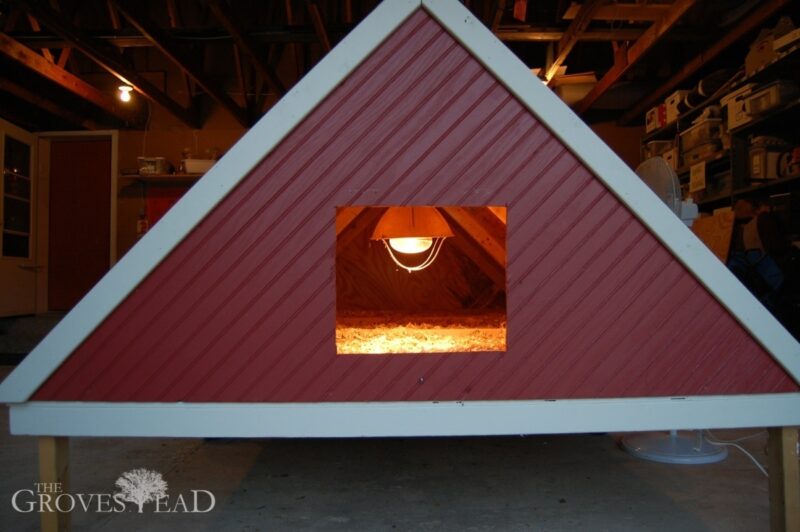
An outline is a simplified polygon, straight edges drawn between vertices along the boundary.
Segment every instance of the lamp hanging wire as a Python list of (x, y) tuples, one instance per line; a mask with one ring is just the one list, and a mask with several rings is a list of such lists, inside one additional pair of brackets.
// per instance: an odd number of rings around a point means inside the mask
[(429, 251), (428, 255), (424, 261), (418, 265), (410, 266), (405, 264), (397, 258), (392, 248), (386, 239), (383, 239), (382, 241), (394, 263), (410, 273), (420, 271), (425, 269), (435, 261), (444, 242), (445, 238), (444, 237), (434, 238), (434, 242)]

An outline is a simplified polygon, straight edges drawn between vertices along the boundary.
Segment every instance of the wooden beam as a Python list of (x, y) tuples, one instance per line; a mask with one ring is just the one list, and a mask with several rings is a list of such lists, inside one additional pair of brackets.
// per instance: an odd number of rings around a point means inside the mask
[(65, 47), (67, 48), (62, 48), (56, 65), (60, 68), (65, 69), (68, 61), (71, 55), (72, 47)]
[(505, 289), (506, 284), (505, 269), (505, 257), (501, 265), (490, 253), (485, 246), (481, 244), (474, 234), (469, 231), (452, 216), (453, 212), (453, 208), (448, 207), (439, 209), (450, 225), (453, 231), (455, 236), (452, 240), (452, 244), (449, 240), (445, 244), (454, 246), (474, 263), (494, 284), (498, 289)]
[(197, 117), (188, 110), (182, 107), (176, 102), (131, 68), (127, 67), (115, 53), (106, 50), (80, 30), (65, 20), (65, 17), (34, 0), (15, 0), (35, 14), (39, 21), (49, 27), (54, 33), (71, 42), (73, 46), (96, 63), (123, 82), (131, 86), (139, 93), (162, 106), (171, 114), (193, 129), (198, 129), (201, 125)]
[[(312, 24), (277, 25), (263, 26), (257, 31), (248, 32), (247, 36), (255, 45), (257, 49), (267, 44), (278, 43), (317, 43), (318, 38)], [(84, 34), (96, 42), (116, 48), (154, 47), (153, 43), (133, 30), (127, 28), (116, 30), (85, 30)], [(205, 44), (212, 40), (217, 44), (225, 44), (234, 42), (229, 33), (220, 28), (193, 29), (189, 28), (166, 29), (161, 30), (168, 36), (183, 43), (196, 44)], [(12, 37), (33, 49), (71, 47), (72, 43), (58, 36), (43, 32), (39, 34), (26, 29), (7, 33)], [(353, 25), (339, 25), (334, 27), (327, 26), (329, 37), (342, 37), (352, 30)], [(607, 38), (600, 40), (612, 40)]]
[(505, 269), (506, 263), (505, 229), (494, 214), (486, 209), (479, 209), (460, 207), (445, 207), (440, 209), (449, 219), (460, 227), (475, 240), (485, 252), (501, 269)]
[[(180, 17), (175, 0), (167, 0), (167, 9), (170, 28), (177, 29), (180, 25)], [(190, 108), (194, 110), (195, 108), (196, 100), (194, 97), (194, 87), (192, 81), (186, 72), (182, 72), (182, 77), (184, 92), (186, 93)]]
[(257, 47), (235, 22), (230, 15), (228, 10), (223, 8), (218, 0), (209, 0), (208, 5), (213, 14), (231, 35), (239, 49), (247, 56), (257, 71), (279, 95), (285, 94), (286, 88), (276, 72), (257, 52)]
[(486, 208), (488, 208), (490, 212), (496, 216), (503, 224), (507, 224), (507, 207), (490, 206)]
[(352, 0), (344, 0), (343, 11), (344, 18), (344, 22), (350, 24), (353, 22), (353, 17)]
[(177, 7), (175, 0), (167, 0), (167, 10), (169, 22), (169, 26), (172, 28), (177, 28), (180, 24), (179, 18), (180, 19)]
[[(646, 4), (638, 3), (634, 4), (628, 3), (612, 3), (598, 9), (593, 16), (593, 20), (616, 21), (627, 21), (650, 22), (658, 20), (665, 15), (670, 6), (669, 4)], [(563, 15), (563, 20), (571, 20), (577, 18), (581, 10), (582, 4), (572, 3)]]
[(629, 125), (635, 120), (640, 119), (647, 111), (695, 73), (731, 46), (750, 33), (763, 26), (766, 21), (781, 8), (790, 2), (787, 0), (772, 0), (760, 5), (756, 10), (742, 18), (731, 30), (719, 39), (715, 40), (714, 44), (684, 64), (680, 70), (657, 88), (649, 92), (647, 97), (638, 103), (630, 110), (623, 114), (619, 121), (623, 125)]
[[(504, 29), (502, 28), (494, 33), (500, 40), (508, 42), (550, 42), (559, 41), (564, 38), (565, 32), (555, 28), (532, 28)], [(589, 42), (626, 41), (639, 39), (645, 30), (637, 29), (615, 29), (613, 30), (588, 30), (581, 33), (576, 37), (576, 41)]]
[[(300, 79), (303, 75), (305, 70), (303, 64), (302, 55), (302, 49), (300, 44), (296, 43), (290, 46), (296, 70), (296, 74), (295, 79)], [(295, 20), (292, 7), (292, 0), (284, 0), (284, 5), (286, 13), (287, 24), (291, 27), (295, 25)]]
[(492, 18), (491, 29), (494, 33), (498, 29), (504, 12), (506, 4), (506, 0), (496, 0), (496, 8), (494, 12)]
[[(61, 68), (65, 69), (67, 68), (67, 64), (71, 56), (72, 47), (61, 47), (59, 56), (58, 60), (56, 64)], [(61, 11), (60, 10), (59, 0), (51, 0), (50, 4), (53, 9), (57, 11)], [(73, 19), (73, 22), (76, 26), (78, 22), (78, 17), (77, 12)]]
[(106, 6), (110, 21), (112, 26), (115, 30), (120, 30), (121, 26), (119, 15), (114, 5), (113, 0), (106, 0)]
[(140, 123), (136, 116), (128, 110), (117, 104), (114, 98), (90, 85), (67, 71), (49, 62), (39, 55), (9, 37), (5, 33), (0, 33), (0, 52), (40, 75), (57, 84), (64, 89), (108, 113), (125, 123)]
[(177, 45), (141, 10), (141, 6), (132, 2), (123, 2), (119, 0), (115, 0), (115, 5), (126, 20), (149, 40), (169, 59), (184, 72), (219, 104), (231, 114), (242, 126), (247, 127), (251, 125), (244, 110), (236, 104), (226, 92), (208, 79), (202, 70), (180, 52)]
[[(37, 487), (37, 494), (48, 494), (53, 501), (60, 493), (69, 493), (69, 442), (67, 437), (39, 437), (39, 483)], [(41, 531), (46, 532), (63, 532), (71, 530), (70, 512), (47, 511), (48, 507), (54, 510), (54, 504), (49, 504), (41, 513)]]
[(85, 129), (93, 130), (102, 129), (101, 125), (76, 113), (61, 105), (55, 103), (45, 98), (40, 94), (32, 92), (27, 88), (20, 85), (6, 78), (0, 78), (0, 90), (4, 91), (45, 111), (61, 118), (68, 122)]
[(349, 223), (345, 224), (344, 221), (336, 223), (337, 235), (336, 245), (338, 249), (345, 249), (351, 242), (365, 231), (373, 231), (375, 226), (380, 218), (388, 208), (382, 207), (363, 208), (353, 218)]
[(604, 0), (588, 0), (581, 8), (564, 33), (558, 44), (558, 51), (556, 56), (545, 72), (545, 79), (549, 85), (555, 76), (559, 68), (564, 62), (576, 43), (578, 42), (579, 37), (588, 27), (596, 10), (606, 1)]
[[(36, 18), (29, 14), (28, 13), (27, 18), (32, 30), (37, 33), (41, 32), (41, 28)], [(52, 54), (48, 48), (41, 48), (42, 54), (49, 62), (53, 63), (55, 62), (54, 58)]]
[(653, 23), (635, 43), (627, 49), (625, 53), (618, 55), (613, 66), (598, 82), (592, 89), (574, 108), (576, 113), (581, 114), (587, 110), (636, 63), (667, 33), (689, 9), (695, 5), (696, 0), (676, 0), (671, 6), (668, 12), (659, 20)]
[(308, 0), (307, 3), (308, 9), (312, 23), (314, 27), (319, 41), (325, 54), (331, 50), (330, 41), (318, 6), (316, 2), (312, 0)]
[(800, 471), (798, 467), (798, 427), (777, 427), (768, 429), (768, 440), (770, 519), (770, 531), (775, 532), (787, 532), (800, 530)]
[(249, 118), (252, 107), (250, 99), (246, 74), (239, 47), (233, 44), (234, 65), (240, 90), (242, 93), (242, 100)]

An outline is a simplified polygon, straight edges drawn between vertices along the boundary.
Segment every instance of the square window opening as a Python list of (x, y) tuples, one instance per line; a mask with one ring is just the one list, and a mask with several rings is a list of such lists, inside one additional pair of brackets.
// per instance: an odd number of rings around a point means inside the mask
[(336, 208), (336, 350), (339, 355), (360, 354), (505, 352), (506, 348), (506, 246), (507, 208), (503, 206), (345, 206)]

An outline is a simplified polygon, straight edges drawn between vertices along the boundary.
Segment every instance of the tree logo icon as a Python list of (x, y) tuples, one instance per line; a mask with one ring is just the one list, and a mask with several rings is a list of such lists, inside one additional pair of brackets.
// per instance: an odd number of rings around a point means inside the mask
[(134, 503), (138, 505), (138, 512), (142, 513), (144, 504), (148, 502), (154, 502), (161, 498), (166, 497), (167, 493), (167, 483), (159, 472), (143, 468), (138, 468), (124, 473), (116, 480), (115, 485), (121, 490), (115, 494), (122, 500)]

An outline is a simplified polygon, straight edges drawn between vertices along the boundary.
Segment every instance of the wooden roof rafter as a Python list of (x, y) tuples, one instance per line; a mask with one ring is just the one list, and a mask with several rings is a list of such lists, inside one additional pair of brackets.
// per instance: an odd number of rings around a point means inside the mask
[(324, 53), (331, 51), (331, 44), (322, 16), (317, 0), (307, 0), (307, 6), (311, 20), (319, 41)]
[(103, 129), (99, 123), (69, 109), (61, 105), (55, 103), (41, 95), (9, 79), (4, 78), (0, 78), (0, 89), (49, 113), (79, 127), (89, 130)]
[(697, 0), (676, 0), (662, 18), (652, 24), (632, 46), (621, 47), (615, 55), (615, 60), (614, 64), (583, 99), (574, 106), (575, 113), (581, 114), (587, 111), (597, 100), (641, 59), (682, 17), (688, 10), (694, 6)]
[(492, 32), (496, 32), (498, 30), (502, 17), (504, 11), (506, 6), (506, 0), (495, 0), (495, 9), (492, 15), (490, 28)]
[(589, 26), (596, 11), (604, 4), (606, 0), (589, 0), (583, 4), (559, 41), (557, 54), (553, 61), (547, 68), (545, 74), (545, 80), (549, 85), (573, 48), (578, 41), (580, 36)]
[[(184, 90), (187, 96), (189, 108), (194, 112), (197, 112), (197, 99), (193, 96), (195, 95), (194, 84), (192, 80), (185, 71), (181, 71), (181, 76)], [(174, 30), (180, 27), (180, 15), (175, 0), (167, 0), (166, 4), (169, 23), (170, 28)]]
[(227, 10), (223, 8), (220, 0), (209, 0), (207, 5), (215, 17), (231, 35), (237, 47), (249, 60), (261, 77), (281, 96), (286, 93), (286, 88), (274, 68), (257, 53), (258, 47), (239, 26), (232, 18)]
[[(594, 20), (615, 21), (653, 22), (662, 18), (669, 9), (670, 5), (666, 4), (644, 3), (640, 2), (634, 3), (626, 3), (612, 2), (597, 9), (592, 17)], [(562, 18), (565, 20), (573, 20), (581, 16), (579, 13), (585, 9), (586, 3), (580, 4), (573, 2), (567, 9)]]
[[(497, 287), (505, 287), (506, 283), (505, 267), (506, 263), (505, 247), (501, 234), (499, 241), (493, 233), (493, 223), (487, 223), (487, 218), (473, 216), (468, 210), (461, 207), (446, 207), (439, 209), (449, 224), (456, 236), (453, 240), (453, 245), (476, 265)], [(489, 217), (495, 217), (492, 213), (488, 212)]]
[(124, 123), (140, 123), (142, 120), (128, 110), (120, 107), (113, 98), (57, 65), (50, 62), (40, 55), (14, 40), (4, 33), (0, 32), (0, 52), (15, 61), (91, 104), (99, 108)]
[[(41, 27), (37, 19), (32, 15), (28, 12), (27, 18), (32, 30), (36, 33), (41, 33)], [(42, 48), (41, 51), (44, 58), (52, 63), (56, 62), (52, 53), (49, 48)]]
[(200, 128), (200, 122), (197, 116), (181, 106), (166, 94), (160, 90), (133, 69), (124, 64), (122, 60), (113, 52), (107, 49), (69, 22), (60, 14), (34, 0), (14, 0), (22, 7), (35, 14), (39, 21), (49, 27), (51, 31), (68, 41), (90, 59), (96, 63), (121, 81), (133, 87), (139, 93), (163, 107), (171, 114), (192, 128)]
[[(542, 27), (506, 28), (501, 26), (494, 34), (502, 41), (509, 42), (549, 42), (560, 41), (566, 36), (566, 32), (560, 28)], [(636, 40), (643, 34), (644, 30), (635, 28), (618, 28), (616, 29), (597, 29), (585, 30), (575, 36), (576, 41), (589, 42), (620, 41)]]
[(185, 56), (179, 49), (176, 43), (151, 20), (141, 8), (134, 3), (114, 0), (117, 8), (126, 20), (156, 46), (164, 55), (184, 72), (219, 104), (225, 109), (244, 127), (249, 127), (251, 124), (244, 109), (238, 106), (226, 92), (203, 73), (201, 68)]
[(676, 73), (654, 90), (648, 93), (647, 97), (642, 100), (620, 117), (619, 124), (627, 125), (640, 118), (645, 112), (678, 86), (729, 47), (747, 34), (763, 26), (767, 20), (781, 8), (789, 3), (789, 0), (771, 0), (759, 5), (757, 9), (749, 13), (744, 17), (729, 31), (709, 47), (687, 62)]

